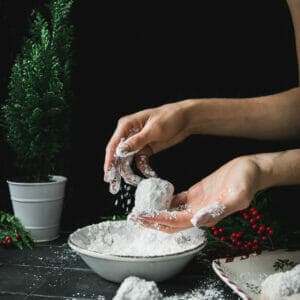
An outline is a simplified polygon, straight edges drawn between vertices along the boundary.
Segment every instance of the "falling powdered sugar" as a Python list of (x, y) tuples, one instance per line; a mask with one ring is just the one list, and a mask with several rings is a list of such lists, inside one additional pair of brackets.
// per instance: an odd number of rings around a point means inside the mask
[(222, 204), (218, 202), (214, 202), (214, 203), (203, 208), (202, 208), (195, 213), (191, 220), (191, 224), (192, 222), (193, 226), (198, 227), (198, 226), (206, 223), (213, 218), (215, 218), (219, 216), (224, 212), (225, 208), (226, 207)]
[(146, 228), (139, 224), (131, 221), (106, 221), (101, 223), (89, 226), (84, 230), (79, 230), (72, 234), (72, 238), (73, 242), (82, 248), (104, 254), (121, 256), (146, 257), (166, 255), (178, 253), (193, 249), (203, 244), (206, 240), (204, 231), (194, 228), (190, 228), (183, 231), (172, 234), (168, 234), (163, 232)]

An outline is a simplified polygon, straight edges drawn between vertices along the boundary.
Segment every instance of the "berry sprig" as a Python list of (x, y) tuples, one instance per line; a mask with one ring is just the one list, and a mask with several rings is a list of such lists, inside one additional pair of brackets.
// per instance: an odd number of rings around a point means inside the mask
[[(263, 248), (273, 249), (273, 245), (271, 237), (274, 233), (274, 230), (269, 226), (263, 225), (263, 219), (258, 210), (253, 207), (249, 208), (240, 212), (244, 220), (248, 222), (253, 232), (253, 233), (246, 232), (241, 230), (239, 231), (228, 232), (224, 227), (220, 227), (214, 226), (210, 229), (214, 237), (236, 248), (236, 254), (248, 255), (255, 252), (255, 253), (260, 254)], [(270, 242), (269, 246), (265, 243)]]
[(214, 244), (214, 256), (233, 256), (238, 255), (247, 256), (251, 253), (260, 254), (263, 249), (274, 249), (271, 237), (275, 234), (273, 228), (264, 224), (262, 215), (256, 208), (252, 207), (225, 219), (216, 226), (211, 227), (209, 231), (214, 240), (219, 240), (219, 245)]
[(18, 219), (11, 215), (0, 210), (0, 247), (5, 247), (5, 248), (14, 246), (20, 249), (28, 248), (32, 248), (34, 243), (30, 235), (24, 228)]

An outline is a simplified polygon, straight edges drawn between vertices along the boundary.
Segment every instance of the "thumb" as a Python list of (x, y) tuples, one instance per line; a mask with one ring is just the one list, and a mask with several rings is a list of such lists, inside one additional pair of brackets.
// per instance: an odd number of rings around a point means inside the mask
[(123, 152), (127, 154), (126, 156), (133, 154), (137, 152), (143, 148), (149, 143), (151, 142), (150, 137), (151, 139), (150, 132), (146, 129), (144, 128), (142, 131), (130, 137), (124, 142), (123, 151)]

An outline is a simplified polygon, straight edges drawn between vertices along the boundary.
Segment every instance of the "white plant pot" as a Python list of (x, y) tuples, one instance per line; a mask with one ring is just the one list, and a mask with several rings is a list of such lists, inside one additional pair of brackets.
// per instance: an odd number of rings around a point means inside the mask
[(21, 222), (26, 229), (30, 231), (35, 242), (39, 242), (50, 241), (58, 238), (59, 234), (60, 221), (65, 190), (66, 178), (62, 176), (51, 176), (52, 182), (36, 183), (26, 183), (7, 181), (13, 206), (14, 214)]

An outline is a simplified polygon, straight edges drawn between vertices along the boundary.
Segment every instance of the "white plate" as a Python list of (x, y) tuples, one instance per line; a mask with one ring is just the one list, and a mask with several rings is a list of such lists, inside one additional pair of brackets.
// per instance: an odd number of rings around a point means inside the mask
[(277, 250), (275, 251), (265, 251), (259, 255), (252, 254), (248, 258), (236, 257), (230, 262), (226, 262), (226, 259), (217, 259), (213, 261), (212, 266), (217, 275), (244, 300), (258, 300), (260, 293), (260, 286), (264, 279), (271, 274), (290, 269), (290, 267), (286, 267), (282, 270), (275, 271), (273, 264), (279, 259), (287, 259), (295, 263), (300, 263), (300, 251), (293, 251)]

